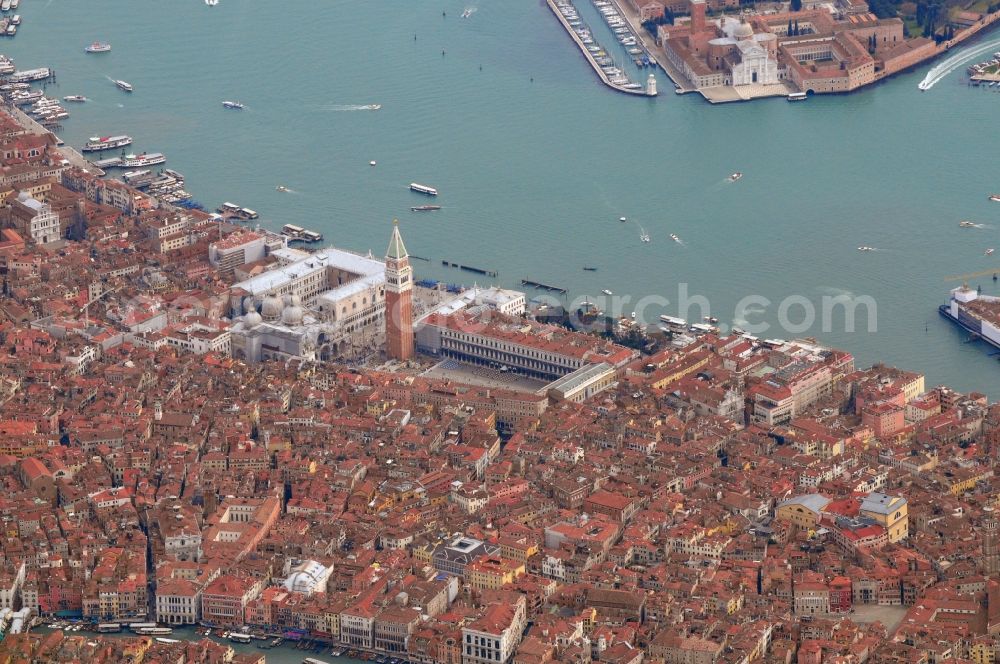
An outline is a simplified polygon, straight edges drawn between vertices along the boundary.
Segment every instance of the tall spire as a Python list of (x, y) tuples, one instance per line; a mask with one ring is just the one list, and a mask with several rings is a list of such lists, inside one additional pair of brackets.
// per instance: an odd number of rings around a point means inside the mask
[(398, 229), (398, 220), (393, 219), (393, 231), (386, 254), (386, 259), (400, 259), (409, 257)]

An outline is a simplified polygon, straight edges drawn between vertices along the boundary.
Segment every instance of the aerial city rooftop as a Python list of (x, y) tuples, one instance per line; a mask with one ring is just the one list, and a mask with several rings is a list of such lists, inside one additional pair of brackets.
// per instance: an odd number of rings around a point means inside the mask
[[(258, 661), (287, 641), (316, 652), (425, 663), (544, 662), (704, 663), (993, 660), (1000, 647), (1000, 574), (994, 469), (1000, 437), (1000, 408), (981, 395), (926, 385), (921, 374), (885, 366), (857, 367), (851, 354), (809, 339), (767, 340), (673, 320), (638, 349), (626, 343), (640, 324), (628, 318), (608, 321), (607, 335), (571, 329), (517, 291), (491, 286), (447, 290), (417, 278), (398, 225), (386, 225), (386, 252), (290, 248), (288, 236), (171, 204), (68, 162), (54, 145), (5, 115), (0, 122), (2, 220), (0, 262), (5, 282), (0, 329), (0, 477), (6, 490), (0, 511), (9, 528), (0, 563), (0, 654), (46, 661)], [(745, 38), (768, 49), (774, 40), (740, 22), (708, 47), (731, 48)], [(989, 305), (972, 290), (955, 289), (955, 316)], [(261, 647), (234, 651), (246, 639)]]

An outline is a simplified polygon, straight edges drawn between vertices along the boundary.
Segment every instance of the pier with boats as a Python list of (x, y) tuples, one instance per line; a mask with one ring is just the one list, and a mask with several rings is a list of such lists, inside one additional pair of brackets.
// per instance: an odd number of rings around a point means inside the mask
[(319, 242), (323, 240), (323, 235), (319, 232), (303, 228), (293, 224), (285, 224), (281, 230), (281, 234), (289, 239), (289, 241), (295, 241), (311, 243)]
[[(657, 96), (656, 81), (654, 75), (650, 73), (645, 87), (630, 80), (623, 70), (616, 65), (613, 57), (596, 41), (590, 28), (580, 19), (578, 11), (570, 0), (545, 0), (550, 9), (566, 30), (603, 83), (614, 90), (628, 94), (643, 96)], [(616, 16), (621, 22), (620, 26), (616, 21), (612, 30), (623, 28), (624, 32), (616, 33), (625, 48), (635, 48), (641, 54), (645, 51), (637, 46), (639, 42), (615, 9), (609, 5), (598, 8), (607, 21), (613, 21)], [(642, 61), (655, 64), (646, 53), (646, 58)]]
[(969, 84), (973, 87), (982, 87), (996, 91), (1000, 91), (1000, 51), (993, 53), (991, 60), (970, 65), (966, 70), (969, 77)]

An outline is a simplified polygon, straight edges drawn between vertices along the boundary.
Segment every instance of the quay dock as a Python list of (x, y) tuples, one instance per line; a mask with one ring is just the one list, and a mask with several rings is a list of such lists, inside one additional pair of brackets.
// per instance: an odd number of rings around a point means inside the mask
[(540, 290), (544, 290), (561, 294), (566, 294), (567, 289), (556, 286), (543, 283), (525, 278), (521, 280), (521, 285), (532, 287)]
[(546, 0), (547, 5), (576, 44), (587, 61), (597, 74), (602, 83), (614, 90), (627, 94), (639, 96), (656, 96), (655, 85), (649, 93), (646, 88), (629, 88), (622, 84), (614, 83), (600, 65), (593, 54), (588, 50), (586, 45), (560, 10), (555, 0)]

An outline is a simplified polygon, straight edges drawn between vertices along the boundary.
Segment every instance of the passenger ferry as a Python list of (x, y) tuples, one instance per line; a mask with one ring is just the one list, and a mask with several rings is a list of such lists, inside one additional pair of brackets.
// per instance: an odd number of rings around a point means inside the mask
[(90, 53), (99, 53), (108, 52), (112, 49), (110, 43), (105, 43), (96, 41), (91, 44), (85, 48), (85, 52)]
[(172, 634), (172, 628), (164, 627), (141, 627), (133, 630), (137, 635), (150, 636), (166, 636)]
[(414, 182), (409, 185), (409, 187), (412, 191), (432, 196), (437, 196), (438, 192), (435, 188)]
[(122, 628), (121, 624), (117, 623), (101, 623), (97, 625), (96, 631), (99, 633), (114, 633), (121, 632)]
[(51, 70), (48, 68), (39, 68), (35, 69), (20, 71), (15, 71), (9, 78), (10, 82), (27, 82), (47, 79), (51, 77)]
[(11, 10), (12, 8), (11, 4), (11, 0), (3, 0), (0, 3), (0, 11), (6, 12)]
[(687, 320), (667, 315), (660, 315), (659, 319), (668, 326), (672, 328), (686, 329), (687, 325)]
[(133, 86), (129, 83), (123, 80), (115, 80), (115, 85), (122, 90), (129, 93), (133, 92)]
[(82, 95), (68, 95), (64, 96), (63, 100), (69, 102), (86, 102), (87, 98)]
[(417, 212), (428, 211), (433, 211), (442, 209), (440, 205), (422, 205), (420, 206), (415, 206), (411, 207), (411, 211)]
[(305, 231), (305, 229), (296, 225), (291, 224), (287, 224), (282, 227), (281, 233), (286, 236), (293, 239), (298, 239)]
[(803, 92), (795, 92), (787, 95), (786, 99), (790, 102), (803, 101), (807, 99), (808, 97), (807, 93)]
[(21, 17), (19, 14), (15, 14), (11, 19), (10, 23), (15, 26), (21, 24)]
[(250, 634), (246, 633), (231, 632), (228, 637), (230, 641), (238, 643), (250, 643), (252, 638)]
[(148, 166), (166, 162), (166, 157), (161, 153), (144, 153), (139, 155), (131, 154), (124, 157), (121, 163), (122, 166), (132, 168)]
[(315, 659), (317, 658), (308, 657), (303, 660), (302, 664), (329, 664), (323, 660)]
[(102, 151), (130, 145), (133, 141), (132, 137), (125, 135), (102, 137), (91, 137), (82, 149), (84, 152), (93, 151)]

